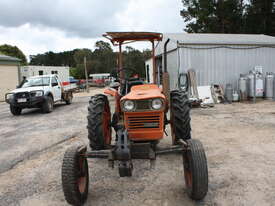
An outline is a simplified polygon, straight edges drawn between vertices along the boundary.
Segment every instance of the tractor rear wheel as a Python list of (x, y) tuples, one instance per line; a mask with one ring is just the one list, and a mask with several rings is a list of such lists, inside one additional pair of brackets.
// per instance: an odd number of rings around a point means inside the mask
[(79, 205), (79, 206), (86, 202), (88, 194), (89, 186), (89, 176), (87, 158), (86, 160), (85, 154), (86, 148), (81, 149), (81, 147), (73, 147), (68, 149), (65, 153), (63, 160), (62, 169), (62, 185), (65, 198), (68, 203), (72, 205)]
[(208, 190), (208, 174), (207, 161), (206, 157), (202, 143), (198, 140), (194, 139), (190, 139), (186, 141), (187, 143), (187, 148), (183, 153), (183, 160), (184, 170), (185, 182), (187, 190), (187, 193), (190, 198), (194, 200), (199, 200), (203, 199), (206, 195)]
[(187, 93), (182, 91), (176, 90), (171, 92), (170, 97), (170, 116), (171, 126), (172, 132), (173, 144), (177, 144), (179, 139), (181, 139), (186, 140), (191, 138), (191, 128), (190, 121), (191, 123), (190, 112), (190, 106)]
[(88, 129), (88, 136), (90, 143), (90, 147), (94, 150), (100, 150), (108, 148), (109, 145), (110, 147), (112, 134), (111, 123), (111, 116), (109, 103), (108, 99), (105, 95), (99, 94), (98, 95), (92, 96), (89, 102), (88, 111), (88, 117), (87, 115), (88, 123), (87, 127)]

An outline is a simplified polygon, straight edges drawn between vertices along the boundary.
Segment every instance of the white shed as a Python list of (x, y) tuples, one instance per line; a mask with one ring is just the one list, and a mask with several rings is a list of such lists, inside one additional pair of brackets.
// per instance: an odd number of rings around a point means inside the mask
[[(164, 44), (168, 38), (170, 41), (167, 47), (167, 68), (170, 75), (170, 88), (173, 89), (177, 88), (178, 73), (185, 72), (191, 68), (195, 70), (197, 74), (197, 79), (200, 86), (210, 85), (214, 83), (224, 85), (230, 82), (236, 90), (237, 86), (237, 82), (240, 75), (247, 73), (256, 66), (261, 66), (265, 72), (275, 72), (275, 38), (270, 36), (264, 35), (236, 34), (196, 34), (178, 33), (174, 34), (163, 34), (163, 41), (158, 44), (156, 48), (157, 64), (158, 72), (157, 76), (161, 76), (163, 61)], [(146, 71), (149, 66), (149, 72), (145, 72), (149, 74), (150, 80), (152, 83), (152, 64), (150, 59), (145, 62), (146, 66)]]
[(15, 89), (17, 85), (19, 85), (20, 74), (19, 69), (20, 59), (4, 55), (0, 55), (0, 102), (5, 100), (5, 94)]

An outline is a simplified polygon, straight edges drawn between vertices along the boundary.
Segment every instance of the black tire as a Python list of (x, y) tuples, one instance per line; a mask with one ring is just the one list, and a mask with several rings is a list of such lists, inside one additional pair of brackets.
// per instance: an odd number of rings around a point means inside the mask
[(71, 92), (68, 96), (68, 99), (65, 101), (67, 105), (70, 105), (72, 103), (73, 95)]
[(15, 116), (19, 116), (21, 114), (22, 110), (21, 108), (10, 105), (10, 112)]
[(92, 96), (89, 102), (88, 111), (88, 117), (87, 115), (88, 123), (87, 127), (88, 131), (88, 136), (90, 143), (90, 147), (94, 150), (98, 150), (105, 149), (109, 147), (111, 143), (111, 135), (112, 131), (111, 126), (111, 116), (109, 103), (108, 99), (105, 95), (99, 94), (98, 95)]
[(53, 98), (50, 96), (46, 96), (42, 106), (42, 112), (45, 113), (49, 113), (53, 111), (53, 104), (54, 106)]
[(198, 140), (194, 139), (191, 139), (186, 141), (188, 145), (187, 149), (183, 154), (183, 160), (184, 170), (185, 182), (187, 190), (187, 193), (190, 198), (194, 200), (201, 200), (206, 196), (208, 189), (208, 172), (207, 161), (206, 157), (202, 143)]
[(188, 96), (186, 92), (176, 90), (171, 92), (170, 97), (170, 117), (172, 133), (173, 140), (173, 144), (177, 144), (178, 140), (181, 139), (186, 140), (191, 138), (191, 131), (190, 104), (188, 98)]
[(87, 159), (86, 158), (83, 154), (84, 154), (86, 150), (79, 151), (81, 147), (72, 147), (67, 150), (64, 155), (62, 167), (62, 186), (65, 198), (68, 203), (72, 205), (78, 206), (83, 205), (86, 201), (88, 196), (89, 186), (89, 175)]

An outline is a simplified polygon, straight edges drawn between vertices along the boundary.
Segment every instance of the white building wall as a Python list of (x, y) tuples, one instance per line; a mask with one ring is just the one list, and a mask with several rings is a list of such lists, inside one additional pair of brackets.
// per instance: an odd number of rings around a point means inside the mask
[[(228, 83), (232, 84), (234, 89), (237, 89), (238, 85), (238, 81), (240, 74), (246, 74), (256, 66), (262, 66), (264, 73), (269, 72), (275, 73), (275, 48), (269, 47), (243, 46), (232, 45), (228, 46), (222, 45), (217, 46), (209, 45), (189, 45), (184, 48), (182, 47), (177, 50), (174, 50), (167, 53), (167, 65), (170, 78), (170, 89), (177, 89), (178, 74), (182, 72), (187, 72), (187, 70), (193, 68), (196, 72), (198, 85), (202, 86), (214, 84), (219, 84), (224, 86)], [(152, 60), (147, 60), (146, 64), (150, 65), (150, 75), (152, 75), (152, 64), (148, 63)]]
[[(153, 64), (152, 59), (148, 59), (145, 63), (146, 80), (147, 82), (148, 78), (148, 74), (149, 75), (149, 82), (147, 83), (153, 83)], [(147, 68), (149, 67), (149, 73), (147, 72)]]
[(55, 66), (22, 66), (21, 69), (21, 77), (25, 76), (27, 78), (32, 76), (36, 76), (39, 75), (39, 71), (43, 71), (43, 75), (52, 74), (52, 72), (56, 72), (57, 70), (57, 74), (61, 82), (69, 81), (69, 67)]
[[(195, 69), (197, 76), (198, 84), (201, 86), (210, 85), (214, 83), (217, 84), (225, 85), (230, 82), (236, 90), (237, 89), (238, 81), (240, 74), (246, 74), (256, 66), (262, 66), (264, 73), (269, 72), (275, 72), (275, 48), (267, 47), (245, 46), (234, 46), (234, 45), (225, 47), (221, 46), (217, 47), (218, 46), (209, 45), (201, 46), (189, 45), (184, 48), (180, 48), (179, 51), (180, 60), (179, 71), (184, 72), (191, 68)], [(171, 67), (172, 71), (175, 68)], [(173, 80), (176, 81), (175, 77)]]

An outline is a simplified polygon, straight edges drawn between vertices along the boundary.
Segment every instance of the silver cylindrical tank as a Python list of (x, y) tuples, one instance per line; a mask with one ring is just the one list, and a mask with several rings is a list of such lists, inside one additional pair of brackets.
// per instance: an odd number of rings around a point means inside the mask
[(248, 96), (252, 98), (253, 97), (254, 97), (254, 85), (256, 88), (256, 94), (255, 96), (258, 97), (263, 97), (264, 95), (264, 80), (262, 75), (258, 73), (256, 73), (256, 83), (254, 83), (254, 73), (252, 73), (250, 72), (248, 76), (248, 80), (249, 90)]
[(248, 96), (247, 79), (247, 77), (243, 75), (241, 75), (238, 81), (239, 94), (241, 102), (242, 101), (246, 101)]
[(228, 103), (232, 103), (233, 97), (233, 88), (231, 84), (226, 84), (225, 93), (225, 97)]
[(267, 99), (271, 99), (273, 98), (274, 82), (274, 74), (272, 73), (267, 73), (265, 79), (265, 96)]
[(234, 91), (232, 97), (233, 95), (233, 102), (238, 102), (239, 100), (239, 95), (237, 91)]

